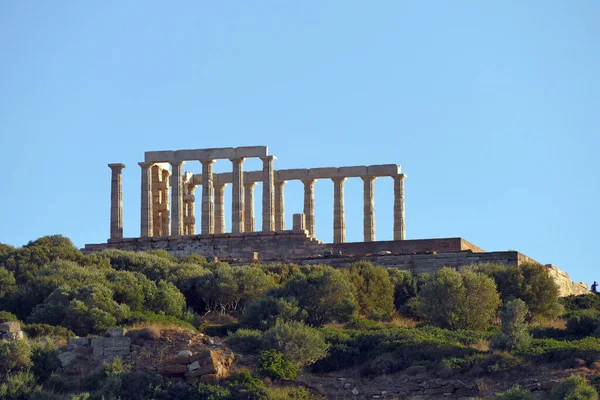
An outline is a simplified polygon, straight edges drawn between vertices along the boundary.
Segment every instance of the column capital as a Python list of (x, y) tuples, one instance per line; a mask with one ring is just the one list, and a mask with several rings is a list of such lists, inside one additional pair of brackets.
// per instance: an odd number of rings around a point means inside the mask
[(200, 163), (204, 166), (205, 165), (210, 165), (214, 164), (216, 160), (214, 159), (199, 159)]
[(125, 164), (119, 163), (112, 163), (108, 164), (108, 168), (109, 167), (114, 170), (114, 169), (119, 170), (125, 168)]
[(148, 168), (153, 166), (155, 164), (152, 162), (138, 162), (138, 165), (143, 168)]
[(316, 181), (316, 179), (312, 178), (314, 179), (306, 179), (300, 180), (306, 185), (313, 185)]
[(348, 178), (346, 177), (334, 177), (336, 178), (331, 178), (331, 180), (335, 183), (339, 182), (341, 183), (346, 182), (344, 181)]
[(374, 176), (362, 176), (361, 179), (365, 182), (373, 181), (378, 177)]
[(240, 157), (236, 158), (232, 158), (228, 159), (233, 163), (237, 163), (235, 162), (242, 164), (244, 162), (245, 158), (243, 157)]
[(229, 183), (220, 183), (218, 184), (213, 184), (213, 187), (216, 188), (226, 188), (228, 184)]
[(401, 181), (405, 179), (406, 177), (407, 179), (407, 174), (400, 173), (402, 174), (394, 175), (393, 178), (396, 179), (400, 179)]
[(272, 155), (270, 155), (261, 157), (260, 158), (263, 162), (272, 161), (276, 160), (276, 157)]
[(274, 181), (275, 186), (276, 185), (280, 185), (282, 186), (287, 183), (287, 180), (283, 180), (279, 181), (275, 180), (277, 181)]
[(243, 185), (244, 187), (253, 188), (254, 188), (257, 182), (244, 182)]
[(186, 162), (184, 161), (169, 161), (169, 164), (172, 166), (181, 166)]

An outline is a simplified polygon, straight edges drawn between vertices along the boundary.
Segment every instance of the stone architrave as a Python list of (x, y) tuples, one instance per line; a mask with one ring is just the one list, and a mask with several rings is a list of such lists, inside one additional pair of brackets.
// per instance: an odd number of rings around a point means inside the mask
[(263, 184), (262, 207), (262, 232), (271, 232), (275, 231), (274, 204), (274, 160), (277, 158), (273, 156), (260, 157), (263, 162)]
[(256, 183), (253, 182), (249, 183), (244, 183), (244, 204), (245, 208), (244, 213), (244, 232), (252, 232), (256, 231), (255, 219), (254, 204), (254, 190)]
[(345, 221), (344, 198), (344, 183), (347, 178), (333, 178), (334, 188), (334, 216), (333, 231), (334, 243), (345, 243)]
[(205, 235), (214, 233), (214, 217), (213, 194), (213, 165), (216, 160), (201, 160), (202, 168), (202, 174), (203, 178), (202, 183), (202, 201), (201, 230), (201, 234)]
[(243, 184), (244, 180), (243, 171), (243, 166), (244, 158), (235, 158), (230, 160), (233, 166), (232, 175), (232, 233), (244, 233), (244, 188)]
[(275, 231), (280, 232), (285, 230), (285, 210), (284, 187), (286, 181), (274, 182), (275, 188)]
[(221, 185), (214, 185), (214, 208), (215, 218), (214, 233), (226, 233), (226, 227), (224, 203), (224, 191), (227, 184), (223, 184)]
[(375, 223), (374, 200), (374, 184), (375, 176), (368, 176), (366, 177), (362, 177), (364, 184), (364, 242), (370, 242), (375, 241)]
[(404, 179), (408, 176), (405, 174), (398, 174), (400, 175), (393, 176), (394, 182), (394, 240), (406, 240), (405, 214), (404, 189)]
[(184, 162), (181, 161), (170, 162), (172, 168), (171, 185), (171, 236), (181, 236), (183, 233), (183, 192), (182, 169)]
[(153, 209), (152, 186), (152, 163), (140, 162), (139, 164), (141, 168), (141, 214), (140, 225), (141, 237), (149, 237), (153, 236)]
[(315, 237), (315, 219), (314, 196), (314, 189), (315, 179), (310, 179), (306, 180), (302, 180), (304, 187), (304, 211), (306, 223), (306, 227), (311, 237)]
[(122, 182), (122, 169), (125, 168), (125, 164), (120, 163), (107, 164), (111, 169), (111, 201), (110, 224), (110, 239), (119, 239), (123, 238), (123, 205)]

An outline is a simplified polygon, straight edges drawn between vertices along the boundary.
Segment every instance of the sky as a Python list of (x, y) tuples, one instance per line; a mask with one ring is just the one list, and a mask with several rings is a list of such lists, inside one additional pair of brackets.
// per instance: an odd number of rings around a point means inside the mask
[[(600, 4), (597, 0), (563, 1), (283, 1), (219, 2), (197, 1), (120, 1), (80, 2), (59, 0), (50, 2), (0, 1), (0, 153), (4, 167), (0, 192), (0, 242), (20, 246), (43, 235), (63, 234), (77, 245), (105, 242), (109, 236), (110, 172), (107, 163), (123, 163), (124, 235), (132, 238), (140, 235), (140, 166), (145, 151), (265, 145), (276, 158), (275, 169), (384, 164), (397, 163), (408, 176), (405, 182), (407, 239), (461, 237), (489, 251), (517, 250), (543, 263), (551, 263), (568, 272), (573, 280), (589, 283), (600, 278), (597, 255), (599, 237), (600, 53)], [(393, 179), (379, 177), (375, 183), (376, 236), (380, 240), (392, 240)], [(330, 243), (333, 235), (333, 183), (323, 179), (316, 183), (316, 232), (319, 239)], [(347, 241), (362, 241), (362, 180), (349, 178), (345, 188)], [(302, 183), (286, 184), (286, 225), (292, 227), (292, 214), (302, 212)], [(215, 164), (215, 172), (230, 172), (232, 163), (222, 159)], [(261, 169), (260, 159), (246, 159), (244, 170)], [(186, 162), (184, 171), (201, 172), (200, 162)], [(230, 229), (230, 186), (226, 195), (227, 225)], [(260, 195), (255, 198), (257, 227), (260, 223)]]

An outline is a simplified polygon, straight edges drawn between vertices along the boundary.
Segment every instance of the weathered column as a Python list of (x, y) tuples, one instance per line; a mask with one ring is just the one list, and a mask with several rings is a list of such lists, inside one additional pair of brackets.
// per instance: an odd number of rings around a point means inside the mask
[(334, 210), (333, 233), (334, 243), (344, 243), (346, 230), (345, 229), (345, 221), (344, 198), (344, 183), (346, 179), (345, 177), (343, 178), (333, 178), (334, 186)]
[(314, 237), (315, 233), (314, 191), (315, 178), (308, 180), (302, 180), (304, 187), (304, 211), (306, 222), (306, 229), (308, 230), (311, 237)]
[(171, 185), (171, 236), (181, 236), (183, 233), (183, 192), (182, 173), (183, 161), (170, 162), (172, 168)]
[(214, 229), (214, 233), (224, 233), (226, 232), (224, 208), (224, 190), (227, 184), (223, 184), (221, 185), (214, 185), (214, 210), (215, 216)]
[(256, 183), (252, 182), (253, 183), (244, 183), (243, 188), (244, 186), (244, 232), (252, 232), (256, 231), (255, 223), (254, 208), (254, 190)]
[(306, 219), (304, 214), (293, 214), (293, 230), (295, 231), (302, 230), (306, 230)]
[(277, 158), (273, 156), (260, 157), (263, 162), (263, 185), (262, 208), (262, 232), (270, 232), (275, 231), (274, 204), (274, 160)]
[(201, 234), (205, 235), (214, 233), (214, 217), (213, 194), (213, 165), (216, 160), (201, 160), (202, 166), (202, 201), (201, 230)]
[(243, 164), (244, 158), (238, 158), (236, 159), (230, 159), (233, 165), (232, 176), (232, 233), (240, 233), (244, 232), (244, 190), (243, 183), (244, 179), (243, 174)]
[(141, 168), (141, 201), (140, 234), (141, 237), (151, 237), (153, 234), (153, 214), (152, 207), (153, 209), (152, 188), (152, 172), (151, 174), (152, 163), (140, 162), (139, 164)]
[(364, 241), (367, 242), (375, 241), (375, 226), (374, 203), (374, 183), (375, 177), (371, 176), (366, 177), (362, 177), (364, 184)]
[(184, 210), (185, 208), (184, 217), (184, 235), (195, 235), (196, 233), (195, 205), (195, 197), (194, 193), (197, 185), (190, 184), (185, 187), (186, 194), (183, 196), (184, 202)]
[(161, 210), (161, 236), (169, 236), (171, 223), (170, 218), (170, 213), (171, 209), (169, 193), (169, 185), (171, 173), (166, 169), (162, 169), (162, 179), (163, 187), (161, 190), (161, 197), (162, 203)]
[(285, 209), (284, 190), (285, 180), (280, 182), (275, 182), (275, 231), (285, 231)]
[(111, 169), (111, 201), (110, 224), (110, 239), (119, 239), (123, 238), (123, 207), (122, 184), (122, 170), (126, 166), (121, 163), (107, 164)]
[(151, 236), (161, 236), (161, 191), (160, 186), (162, 179), (161, 170), (158, 165), (154, 165), (151, 169), (151, 180), (152, 202), (152, 232)]
[(405, 218), (404, 187), (404, 179), (408, 176), (405, 174), (401, 174), (393, 176), (394, 182), (394, 240), (405, 240), (406, 236)]

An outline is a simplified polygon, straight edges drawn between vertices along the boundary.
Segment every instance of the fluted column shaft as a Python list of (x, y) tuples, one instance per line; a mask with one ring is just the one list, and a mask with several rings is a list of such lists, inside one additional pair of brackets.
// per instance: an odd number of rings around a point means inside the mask
[(252, 182), (253, 183), (244, 183), (244, 207), (245, 205), (244, 214), (244, 232), (252, 232), (256, 231), (254, 209), (254, 190), (256, 183)]
[(333, 225), (334, 235), (334, 243), (345, 243), (345, 235), (346, 231), (345, 226), (344, 194), (344, 183), (347, 178), (333, 178), (334, 186), (334, 220)]
[(282, 181), (280, 182), (275, 182), (275, 218), (275, 231), (285, 231), (285, 210), (284, 187), (286, 181)]
[(304, 212), (306, 220), (306, 227), (311, 237), (315, 237), (315, 220), (314, 197), (314, 189), (315, 179), (309, 180), (302, 180), (304, 187)]
[(225, 233), (226, 229), (225, 223), (224, 204), (224, 190), (227, 184), (221, 185), (214, 185), (214, 208), (215, 218), (214, 233)]
[(161, 236), (169, 236), (170, 232), (171, 222), (170, 211), (171, 213), (171, 207), (169, 193), (170, 179), (171, 173), (167, 169), (163, 169), (162, 174), (163, 189), (161, 189), (161, 198), (165, 205), (160, 208), (162, 208), (161, 217), (162, 220), (161, 225)]
[(122, 170), (126, 165), (119, 163), (107, 165), (111, 168), (111, 201), (110, 224), (110, 239), (119, 239), (123, 238), (123, 206), (122, 183)]
[(183, 233), (183, 190), (182, 173), (183, 161), (170, 163), (172, 168), (171, 183), (171, 236), (181, 236)]
[(202, 235), (214, 233), (214, 217), (213, 194), (213, 165), (216, 160), (202, 160), (202, 200), (201, 231)]
[(406, 240), (405, 214), (404, 189), (404, 179), (408, 176), (405, 174), (400, 174), (393, 177), (394, 181), (394, 240)]
[(141, 202), (140, 233), (140, 237), (151, 237), (153, 234), (153, 209), (152, 186), (152, 163), (140, 162), (139, 164), (141, 168)]
[(374, 183), (375, 177), (370, 176), (368, 177), (363, 177), (364, 187), (364, 241), (367, 242), (375, 241), (375, 225), (374, 202)]
[(263, 162), (263, 184), (262, 207), (262, 232), (270, 232), (275, 231), (274, 202), (274, 160), (277, 158), (273, 156), (260, 157)]
[(244, 158), (239, 158), (237, 159), (231, 159), (233, 167), (232, 174), (232, 233), (240, 233), (244, 232), (244, 189), (243, 184), (244, 180), (243, 173), (243, 164)]

